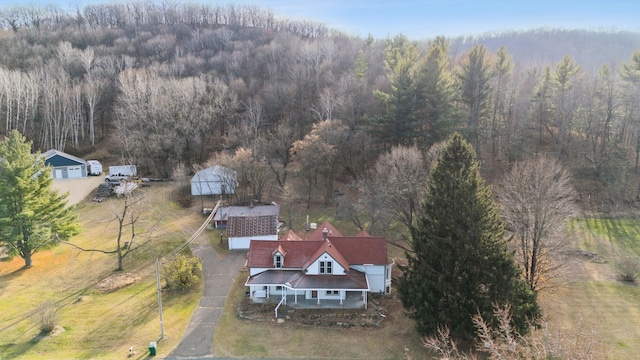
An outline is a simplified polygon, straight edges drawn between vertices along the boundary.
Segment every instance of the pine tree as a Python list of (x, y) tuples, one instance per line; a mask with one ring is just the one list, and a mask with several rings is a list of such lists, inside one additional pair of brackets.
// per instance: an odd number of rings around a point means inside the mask
[(388, 144), (397, 145), (412, 145), (415, 137), (419, 135), (417, 131), (418, 125), (415, 112), (418, 105), (415, 81), (415, 70), (420, 54), (416, 43), (410, 41), (403, 35), (397, 35), (388, 45), (385, 51), (385, 65), (387, 69), (390, 86), (390, 92), (384, 92), (376, 89), (375, 94), (385, 106), (385, 115), (375, 120), (378, 135)]
[(0, 144), (0, 249), (4, 250), (10, 258), (17, 255), (23, 258), (27, 268), (32, 266), (32, 255), (36, 252), (50, 248), (78, 233), (78, 228), (73, 210), (67, 206), (66, 195), (62, 195), (51, 188), (52, 181), (51, 170), (45, 163), (44, 157), (37, 154), (31, 154), (31, 144), (17, 131), (13, 129)]
[(521, 277), (521, 271), (506, 247), (507, 243), (497, 207), (493, 201), (491, 191), (485, 184), (480, 175), (475, 153), (471, 145), (456, 132), (446, 144), (432, 169), (420, 215), (412, 232), (414, 253), (407, 253), (408, 263), (399, 284), (399, 292), (404, 307), (415, 321), (418, 332), (422, 335), (433, 335), (439, 326), (446, 326), (458, 335), (468, 335), (474, 332), (472, 317), (479, 314), (491, 324), (495, 326), (492, 308), (495, 304), (511, 304), (514, 325), (521, 334), (527, 333), (530, 322), (538, 317), (539, 311), (535, 293), (531, 291)]
[(426, 56), (419, 68), (417, 76), (416, 85), (419, 98), (419, 113), (424, 138), (423, 141), (427, 146), (445, 140), (453, 131), (456, 125), (456, 115), (454, 106), (455, 86), (451, 70), (449, 44), (445, 37), (440, 36), (430, 42)]

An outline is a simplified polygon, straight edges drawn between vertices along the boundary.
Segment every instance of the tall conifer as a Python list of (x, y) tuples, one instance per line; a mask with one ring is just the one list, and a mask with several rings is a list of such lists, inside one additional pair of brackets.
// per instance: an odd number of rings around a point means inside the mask
[(454, 134), (445, 146), (432, 170), (426, 191), (421, 213), (412, 232), (414, 253), (407, 253), (408, 265), (399, 284), (400, 297), (405, 308), (416, 322), (417, 329), (421, 335), (432, 335), (439, 326), (447, 325), (454, 333), (461, 335), (473, 334), (474, 330), (472, 316), (479, 314), (492, 326), (495, 322), (493, 315), (493, 305), (509, 303), (512, 307), (513, 324), (521, 334), (528, 331), (529, 320), (534, 320), (540, 314), (535, 294), (531, 291), (521, 277), (521, 272), (507, 248), (502, 224), (490, 190), (481, 178), (474, 150), (459, 134)]

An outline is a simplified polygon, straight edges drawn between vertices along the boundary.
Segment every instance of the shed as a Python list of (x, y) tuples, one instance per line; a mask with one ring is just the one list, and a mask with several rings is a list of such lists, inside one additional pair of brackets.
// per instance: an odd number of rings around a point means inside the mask
[(242, 207), (243, 206), (233, 206), (226, 208), (227, 220), (227, 224), (226, 228), (228, 239), (229, 250), (248, 250), (251, 240), (278, 240), (278, 225), (279, 211), (280, 207), (275, 203), (271, 205)]
[(195, 174), (191, 181), (191, 195), (211, 195), (234, 194), (237, 183), (237, 175), (235, 171), (221, 166), (216, 165), (199, 171)]
[(44, 153), (45, 159), (45, 164), (52, 166), (52, 177), (55, 179), (69, 179), (86, 178), (88, 174), (88, 165), (86, 161), (75, 156), (53, 149), (51, 149)]

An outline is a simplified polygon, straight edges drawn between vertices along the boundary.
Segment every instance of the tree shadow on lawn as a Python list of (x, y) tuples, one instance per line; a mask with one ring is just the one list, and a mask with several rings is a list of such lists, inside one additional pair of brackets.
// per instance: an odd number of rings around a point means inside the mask
[[(48, 337), (48, 335), (40, 333), (28, 341), (19, 343), (11, 342), (4, 345), (0, 345), (0, 355), (10, 358), (18, 357), (26, 353), (38, 344), (39, 342)], [(36, 326), (34, 324), (30, 329)]]
[(4, 290), (5, 287), (24, 274), (30, 268), (27, 268), (23, 266), (14, 270), (3, 275), (0, 275), (0, 291)]

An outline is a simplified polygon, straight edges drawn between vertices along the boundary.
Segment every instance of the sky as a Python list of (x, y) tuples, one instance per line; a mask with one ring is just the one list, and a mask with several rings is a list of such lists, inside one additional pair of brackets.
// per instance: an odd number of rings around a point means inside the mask
[[(231, 2), (237, 4), (251, 4), (270, 9), (279, 17), (317, 21), (349, 34), (363, 37), (370, 34), (377, 38), (392, 37), (401, 33), (415, 40), (432, 38), (439, 35), (452, 36), (479, 35), (492, 32), (546, 28), (602, 30), (621, 30), (640, 31), (640, 0), (634, 0), (432, 0), (245, 0), (221, 1), (211, 0), (206, 3), (226, 5)], [(64, 8), (69, 6), (113, 2), (108, 0), (0, 0), (0, 6), (22, 5), (31, 4), (44, 5), (54, 3)], [(190, 0), (201, 4), (203, 0)]]

